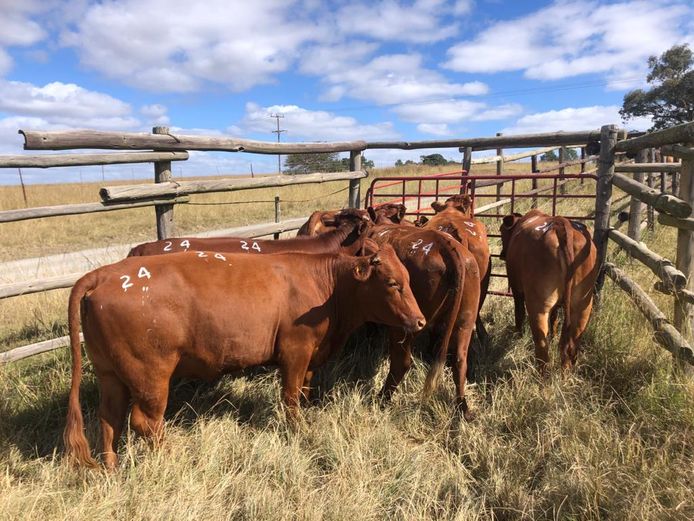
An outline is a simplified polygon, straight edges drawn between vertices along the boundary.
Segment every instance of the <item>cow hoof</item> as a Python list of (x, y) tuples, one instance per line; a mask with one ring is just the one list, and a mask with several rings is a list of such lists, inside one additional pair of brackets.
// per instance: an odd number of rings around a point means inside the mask
[(463, 413), (463, 417), (465, 421), (469, 423), (470, 422), (474, 421), (476, 418), (476, 414), (473, 412), (469, 410)]

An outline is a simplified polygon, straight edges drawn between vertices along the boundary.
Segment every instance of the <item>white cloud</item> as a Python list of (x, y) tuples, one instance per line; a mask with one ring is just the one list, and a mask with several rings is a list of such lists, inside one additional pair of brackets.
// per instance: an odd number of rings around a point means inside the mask
[(285, 136), (289, 141), (307, 140), (322, 141), (345, 140), (396, 139), (398, 135), (391, 122), (384, 122), (373, 124), (361, 124), (353, 117), (336, 115), (326, 111), (314, 111), (305, 109), (295, 105), (275, 105), (267, 107), (262, 107), (254, 103), (246, 103), (246, 112), (241, 122), (232, 129), (236, 134), (240, 129), (243, 133), (252, 132), (268, 134), (275, 128), (275, 120), (271, 118), (271, 114), (278, 113), (283, 114), (282, 125), (288, 132)]
[(519, 114), (522, 110), (521, 106), (516, 104), (509, 104), (496, 107), (490, 107), (484, 102), (454, 99), (428, 102), (406, 104), (398, 106), (393, 109), (403, 120), (417, 123), (440, 124), (453, 124), (468, 121), (482, 121), (506, 119)]
[(431, 134), (441, 136), (446, 136), (451, 134), (451, 131), (446, 123), (423, 123), (418, 125), (417, 126), (417, 130), (422, 133)]
[(5, 75), (12, 68), (13, 60), (5, 48), (16, 46), (30, 46), (45, 38), (46, 34), (39, 24), (32, 20), (31, 16), (41, 11), (45, 8), (39, 1), (31, 0), (16, 1), (12, 0), (0, 0), (0, 37), (0, 77)]
[(170, 121), (167, 113), (168, 109), (164, 105), (158, 104), (153, 104), (147, 105), (141, 107), (140, 111), (147, 120), (148, 125), (161, 126), (168, 125)]
[[(341, 51), (335, 46), (331, 52), (332, 64), (323, 78), (330, 86), (323, 97), (328, 100), (335, 101), (346, 95), (357, 99), (374, 102), (378, 104), (395, 104), (441, 97), (468, 95), (472, 96), (485, 94), (489, 91), (487, 85), (478, 81), (463, 83), (453, 83), (437, 72), (423, 67), (423, 57), (418, 53), (380, 55), (363, 64), (344, 58), (348, 55), (348, 51)], [(304, 71), (320, 74), (320, 70), (315, 64), (320, 63), (310, 54), (307, 58), (313, 65), (304, 65)], [(368, 50), (361, 48), (361, 55), (367, 54)]]
[(39, 117), (51, 124), (62, 125), (66, 127), (110, 129), (127, 129), (139, 126), (139, 121), (132, 117), (130, 105), (109, 95), (85, 89), (75, 84), (53, 82), (40, 87), (24, 82), (0, 80), (0, 111), (17, 115)]
[(458, 0), (454, 2), (453, 9), (453, 13), (458, 16), (467, 14), (473, 10), (474, 4), (473, 0)]
[(465, 14), (463, 2), (458, 2), (452, 9), (447, 6), (445, 0), (418, 0), (411, 3), (392, 0), (382, 0), (377, 2), (359, 3), (348, 3), (337, 13), (337, 23), (340, 30), (345, 34), (355, 34), (385, 41), (399, 41), (415, 43), (426, 43), (439, 41), (449, 38), (458, 32), (458, 27), (456, 23), (444, 24), (443, 19), (450, 19), (447, 15), (453, 10), (457, 14)]
[(536, 133), (562, 130), (567, 131), (592, 130), (608, 124), (615, 124), (636, 130), (647, 130), (652, 124), (649, 118), (639, 118), (629, 121), (627, 125), (622, 125), (619, 113), (620, 107), (615, 105), (607, 106), (594, 106), (575, 108), (567, 108), (526, 115), (517, 120), (515, 124), (503, 130), (502, 133), (509, 134)]
[(193, 3), (180, 0), (116, 0), (91, 5), (76, 24), (76, 31), (63, 33), (63, 42), (76, 48), (84, 64), (110, 77), (141, 88), (161, 92), (184, 92), (197, 90), (205, 82), (221, 83), (238, 92), (272, 80), (274, 75), (287, 70), (297, 58), (303, 44), (325, 38), (328, 29), (297, 14), (296, 2), (281, 0), (257, 0), (253, 2), (231, 2), (220, 0)]
[(647, 56), (661, 53), (675, 43), (692, 39), (692, 35), (684, 25), (694, 12), (694, 8), (678, 1), (666, 0), (634, 0), (611, 4), (575, 1), (558, 1), (529, 15), (508, 21), (497, 22), (481, 32), (473, 40), (460, 42), (449, 49), (445, 66), (455, 71), (493, 73), (503, 71), (524, 70), (527, 78), (549, 80), (591, 73), (606, 73), (613, 87), (630, 75), (643, 77)]

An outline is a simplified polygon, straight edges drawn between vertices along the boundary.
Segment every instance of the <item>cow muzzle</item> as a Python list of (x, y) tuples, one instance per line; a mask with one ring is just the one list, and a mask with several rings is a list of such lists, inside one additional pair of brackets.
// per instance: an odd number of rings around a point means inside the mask
[(421, 317), (414, 319), (407, 328), (408, 332), (415, 333), (421, 331), (426, 325), (426, 320), (422, 315)]

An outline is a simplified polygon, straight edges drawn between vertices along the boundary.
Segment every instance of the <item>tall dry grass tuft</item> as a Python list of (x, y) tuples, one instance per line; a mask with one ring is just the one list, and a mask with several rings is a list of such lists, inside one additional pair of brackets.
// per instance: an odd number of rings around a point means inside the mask
[[(315, 380), (317, 403), (303, 409), (304, 423), (294, 430), (287, 425), (280, 403), (277, 372), (263, 368), (208, 384), (186, 380), (173, 381), (166, 418), (166, 442), (157, 450), (129, 432), (120, 445), (121, 467), (112, 474), (74, 469), (62, 458), (60, 444), (70, 384), (70, 359), (66, 351), (48, 353), (0, 369), (0, 519), (88, 519), (109, 517), (120, 519), (489, 519), (659, 519), (686, 520), (694, 518), (694, 383), (672, 375), (670, 355), (654, 343), (651, 328), (619, 289), (607, 281), (601, 307), (588, 326), (575, 375), (560, 375), (556, 344), (551, 352), (551, 376), (543, 381), (535, 370), (529, 331), (517, 336), (512, 329), (512, 301), (491, 297), (482, 312), (492, 338), (489, 350), (483, 352), (475, 367), (476, 379), (468, 385), (469, 404), (479, 416), (471, 424), (452, 417), (455, 390), (449, 368), (431, 399), (422, 400), (421, 393), (430, 361), (419, 350), (412, 369), (388, 406), (380, 406), (375, 397), (386, 375), (383, 332), (365, 329), (351, 339), (339, 358), (320, 371)], [(23, 297), (1, 312), (18, 323), (38, 321), (31, 310), (48, 308), (37, 315), (44, 324), (28, 334), (47, 334), (54, 319), (62, 328), (59, 308), (66, 295)], [(81, 392), (87, 435), (93, 447), (97, 437), (97, 389), (90, 363), (85, 363)], [(648, 289), (655, 276), (614, 250), (609, 255)], [(645, 238), (655, 251), (672, 256), (673, 233), (662, 228)], [(9, 337), (15, 324), (2, 322), (4, 339)], [(671, 298), (656, 297), (665, 311), (671, 309)]]

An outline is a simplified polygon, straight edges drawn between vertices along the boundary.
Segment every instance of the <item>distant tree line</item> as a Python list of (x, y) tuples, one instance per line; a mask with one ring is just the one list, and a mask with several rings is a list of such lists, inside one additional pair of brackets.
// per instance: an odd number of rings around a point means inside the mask
[[(283, 172), (289, 174), (307, 174), (317, 172), (328, 172), (349, 171), (349, 157), (340, 158), (338, 152), (333, 153), (303, 153), (287, 155), (285, 158)], [(374, 162), (362, 155), (362, 168), (374, 168)]]

